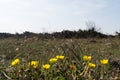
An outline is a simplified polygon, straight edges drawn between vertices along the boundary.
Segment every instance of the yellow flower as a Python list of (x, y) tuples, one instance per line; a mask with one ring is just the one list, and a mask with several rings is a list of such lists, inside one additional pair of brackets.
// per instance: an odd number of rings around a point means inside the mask
[(87, 55), (83, 56), (83, 60), (86, 61), (90, 61), (91, 60), (91, 56), (85, 56)]
[(101, 64), (105, 65), (108, 64), (108, 59), (102, 59), (104, 60), (100, 60)]
[(58, 59), (56, 58), (52, 58), (48, 61), (51, 63), (53, 63), (57, 62)]
[(89, 63), (88, 66), (91, 68), (95, 68), (97, 66), (93, 63)]
[(41, 68), (45, 69), (49, 69), (50, 68), (50, 64), (46, 64), (41, 66), (43, 67)]
[(38, 61), (31, 61), (30, 63), (29, 61), (29, 66), (33, 67), (34, 68), (38, 68)]
[(57, 55), (56, 58), (62, 60), (66, 57), (64, 56)]
[(16, 60), (12, 61), (11, 65), (14, 66), (20, 63), (20, 60), (18, 59), (14, 59)]
[(70, 69), (72, 70), (76, 70), (76, 66), (74, 65), (69, 65)]

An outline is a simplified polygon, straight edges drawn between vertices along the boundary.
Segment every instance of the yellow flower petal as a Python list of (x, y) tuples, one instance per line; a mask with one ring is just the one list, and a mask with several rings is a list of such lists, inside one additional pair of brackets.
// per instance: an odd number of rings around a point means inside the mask
[(92, 68), (95, 68), (97, 66), (93, 63), (89, 63), (88, 66)]
[(50, 64), (46, 64), (41, 66), (43, 67), (41, 68), (45, 69), (49, 69), (50, 68)]
[(64, 56), (57, 55), (56, 58), (62, 60), (66, 57)]
[(52, 58), (48, 61), (51, 63), (53, 63), (57, 62), (58, 59), (56, 58)]
[(83, 56), (83, 60), (86, 61), (90, 61), (92, 57), (90, 56), (85, 56), (87, 55)]
[(16, 59), (10, 63), (12, 64), (10, 65), (14, 66), (20, 63), (20, 60), (18, 58)]
[(104, 60), (100, 60), (101, 64), (105, 65), (108, 64), (108, 59), (102, 59)]
[(30, 61), (28, 65), (34, 68), (38, 68), (38, 61), (31, 61), (31, 63)]

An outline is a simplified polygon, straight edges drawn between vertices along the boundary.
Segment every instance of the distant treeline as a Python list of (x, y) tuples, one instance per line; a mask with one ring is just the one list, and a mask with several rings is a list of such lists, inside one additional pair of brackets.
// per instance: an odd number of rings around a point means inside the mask
[(64, 30), (61, 32), (46, 33), (35, 33), (27, 31), (23, 32), (22, 34), (16, 33), (17, 34), (4, 33), (0, 33), (0, 39), (8, 38), (12, 37), (19, 38), (26, 38), (37, 37), (41, 39), (63, 39), (76, 38), (76, 39), (81, 38), (103, 38), (116, 37), (120, 37), (120, 33), (118, 32), (116, 32), (116, 35), (112, 36), (114, 35), (110, 35), (104, 34), (98, 31), (95, 31), (97, 30), (93, 27), (94, 28), (91, 28), (87, 30), (83, 30), (79, 29), (78, 31), (74, 31)]

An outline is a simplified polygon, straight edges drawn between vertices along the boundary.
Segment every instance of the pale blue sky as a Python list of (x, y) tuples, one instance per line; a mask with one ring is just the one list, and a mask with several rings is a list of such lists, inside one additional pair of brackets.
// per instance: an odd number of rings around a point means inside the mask
[(115, 31), (120, 31), (120, 0), (0, 0), (0, 32), (5, 32), (14, 33), (18, 32), (21, 33), (25, 31), (38, 32), (36, 33), (45, 32), (50, 32), (66, 30), (71, 30), (86, 29), (87, 27), (85, 23), (89, 21), (94, 21), (98, 28), (101, 28), (101, 32), (111, 34), (115, 33)]

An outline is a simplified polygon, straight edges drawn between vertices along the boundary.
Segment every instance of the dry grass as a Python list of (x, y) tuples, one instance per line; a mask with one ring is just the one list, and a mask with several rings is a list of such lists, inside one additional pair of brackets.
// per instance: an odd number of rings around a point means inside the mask
[[(0, 40), (0, 71), (1, 71), (0, 75), (0, 79), (3, 80), (9, 79), (12, 80), (17, 80), (15, 79), (22, 80), (98, 80), (101, 78), (101, 80), (120, 80), (120, 74), (119, 72), (120, 66), (119, 60), (120, 56), (120, 40), (118, 39), (63, 39), (49, 40), (51, 39), (45, 40), (40, 40), (35, 38), (25, 39), (20, 39), (10, 38), (8, 39)], [(50, 69), (46, 71), (47, 70), (42, 69), (42, 65), (48, 63), (49, 63), (49, 59), (54, 57), (57, 55), (64, 55), (65, 57), (65, 59), (59, 61), (54, 64), (52, 64)], [(81, 74), (85, 69), (85, 65), (86, 67), (88, 63), (84, 62), (82, 57), (85, 55), (89, 55), (93, 57), (92, 58), (91, 62), (96, 64), (96, 66), (94, 69), (90, 69), (86, 70), (86, 73), (84, 73), (84, 76), (79, 74)], [(28, 63), (33, 60), (35, 60), (39, 62), (39, 65), (37, 69), (34, 69), (28, 66)], [(20, 64), (14, 67), (11, 66), (11, 62), (18, 57), (20, 60)], [(101, 65), (100, 62), (101, 59), (109, 59), (109, 64), (108, 64), (104, 66)], [(101, 73), (104, 75), (103, 78), (103, 79), (101, 77)], [(100, 71), (102, 70), (103, 72)]]

